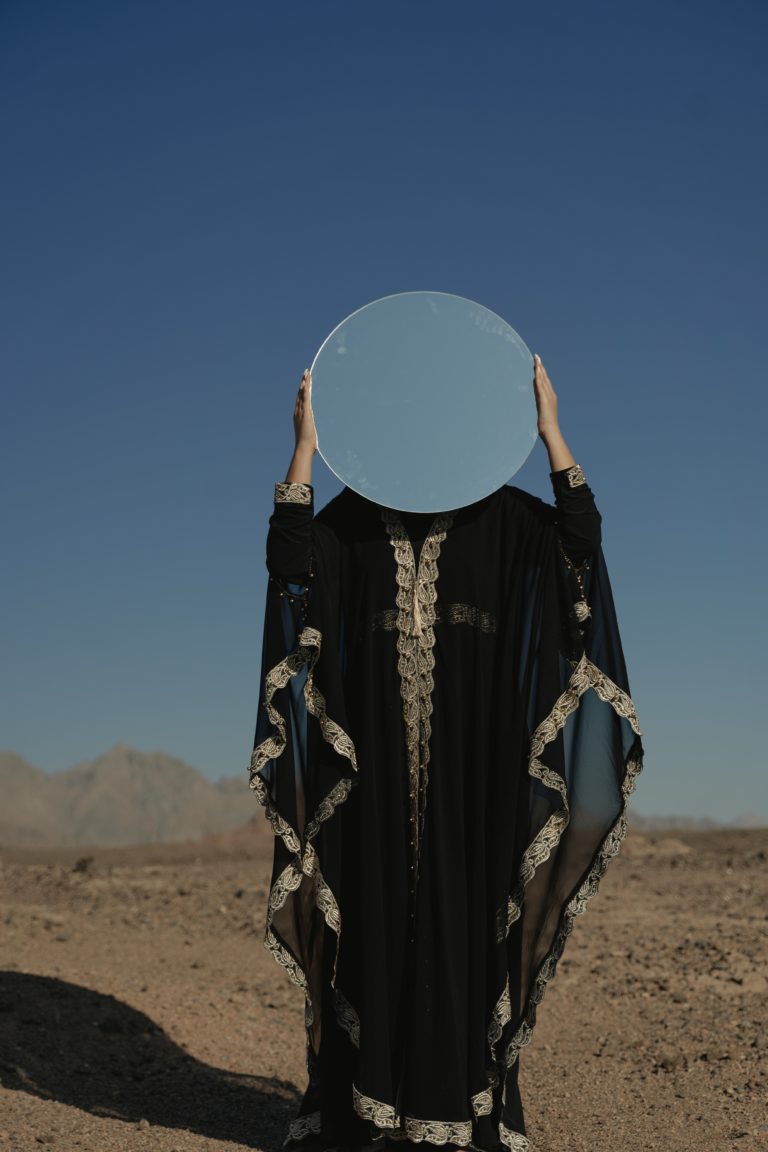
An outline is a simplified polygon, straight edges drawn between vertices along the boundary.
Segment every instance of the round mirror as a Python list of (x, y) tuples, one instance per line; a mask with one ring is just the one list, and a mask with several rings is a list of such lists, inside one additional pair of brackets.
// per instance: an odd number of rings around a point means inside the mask
[(520, 337), (502, 318), (474, 301), (442, 292), (415, 291), (396, 294), (371, 302), (344, 319), (325, 340), (312, 363), (313, 401), (319, 452), (330, 469), (345, 485), (378, 504), (405, 511), (444, 512), (471, 504), (500, 487), (523, 465), (537, 438), (537, 418), (533, 386), (533, 357)]

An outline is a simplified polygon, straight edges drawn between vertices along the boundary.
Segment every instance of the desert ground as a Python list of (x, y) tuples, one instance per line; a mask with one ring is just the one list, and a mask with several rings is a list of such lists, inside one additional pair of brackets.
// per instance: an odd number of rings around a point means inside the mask
[[(255, 833), (252, 839), (129, 849), (4, 850), (2, 856), (0, 987), (0, 1150), (70, 1152), (227, 1152), (278, 1149), (305, 1083), (303, 999), (264, 948), (262, 939), (271, 850), (268, 840)], [(532, 1152), (671, 1152), (768, 1151), (768, 830), (631, 833), (584, 917), (580, 918), (541, 1006), (532, 1044), (523, 1052), (520, 1079)]]

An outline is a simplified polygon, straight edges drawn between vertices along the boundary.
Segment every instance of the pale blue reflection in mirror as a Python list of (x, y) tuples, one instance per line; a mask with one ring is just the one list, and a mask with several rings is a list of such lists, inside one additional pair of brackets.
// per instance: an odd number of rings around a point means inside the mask
[(321, 457), (344, 484), (377, 503), (406, 511), (436, 512), (461, 507), (483, 498), (510, 479), (522, 465), (536, 442), (536, 412), (533, 388), (533, 359), (523, 340), (505, 320), (481, 304), (447, 292), (404, 292), (372, 301), (345, 318), (328, 336), (313, 360), (313, 402)]

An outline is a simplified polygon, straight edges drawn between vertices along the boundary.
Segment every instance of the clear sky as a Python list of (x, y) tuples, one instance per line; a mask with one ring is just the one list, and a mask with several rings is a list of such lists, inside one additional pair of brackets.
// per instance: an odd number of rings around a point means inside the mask
[[(213, 776), (247, 771), (256, 710), (265, 579), (264, 544), (274, 481), (284, 477), (292, 446), (291, 410), (298, 378), (329, 331), (349, 312), (385, 294), (422, 287), (469, 296), (505, 317), (543, 358), (559, 394), (562, 427), (597, 496), (633, 692), (645, 736), (647, 763), (635, 797), (636, 810), (731, 818), (748, 811), (768, 816), (767, 753), (756, 733), (766, 706), (766, 373), (762, 351), (766, 318), (766, 141), (768, 8), (756, 0), (551, 3), (540, 0), (272, 0), (4, 0), (0, 7), (0, 209), (2, 597), (0, 744), (53, 771), (95, 756), (117, 740), (178, 755)], [(514, 482), (550, 499), (546, 454), (540, 444)], [(318, 460), (315, 501), (323, 504), (340, 486)]]

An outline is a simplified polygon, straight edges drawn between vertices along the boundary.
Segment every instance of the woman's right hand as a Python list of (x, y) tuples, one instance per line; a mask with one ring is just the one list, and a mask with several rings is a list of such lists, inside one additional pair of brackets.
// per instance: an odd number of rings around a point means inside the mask
[(302, 377), (294, 409), (293, 419), (295, 438), (295, 449), (297, 453), (308, 453), (312, 456), (317, 450), (317, 437), (311, 401), (312, 380), (310, 370), (306, 369)]

